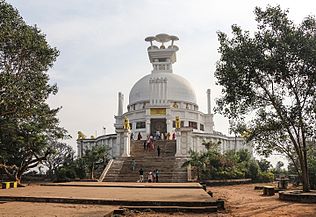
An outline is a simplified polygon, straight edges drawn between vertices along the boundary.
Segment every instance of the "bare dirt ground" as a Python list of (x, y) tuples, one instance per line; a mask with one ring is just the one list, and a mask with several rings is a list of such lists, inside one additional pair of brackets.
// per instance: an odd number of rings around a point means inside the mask
[(47, 203), (42, 203), (20, 202), (8, 202), (4, 203), (0, 202), (0, 216), (3, 217), (101, 217), (105, 216), (118, 207), (113, 206), (91, 205), (79, 205), (69, 204)]
[(308, 204), (288, 202), (282, 201), (278, 199), (278, 193), (274, 196), (270, 197), (266, 196), (262, 196), (262, 191), (254, 191), (254, 184), (250, 184), (248, 185), (227, 186), (219, 187), (215, 187), (208, 189), (214, 192), (215, 197), (220, 198), (225, 200), (227, 216), (242, 217), (250, 216), (263, 217), (268, 217), (272, 216), (279, 217), (316, 217), (316, 204)]
[(187, 217), (191, 216), (200, 217), (204, 216), (215, 217), (316, 217), (316, 204), (305, 204), (301, 203), (285, 202), (278, 199), (278, 193), (274, 196), (266, 197), (268, 196), (262, 196), (262, 190), (256, 191), (254, 189), (255, 184), (246, 184), (242, 185), (229, 186), (213, 187), (209, 187), (207, 190), (214, 192), (214, 198), (221, 199), (225, 199), (225, 204), (226, 210), (218, 213), (204, 214), (180, 213), (165, 214), (161, 213), (130, 213), (129, 216), (140, 216), (157, 217), (155, 216), (164, 217)]
[[(224, 199), (225, 201), (226, 210), (218, 213), (203, 214), (185, 213), (166, 213), (144, 212), (130, 212), (125, 216), (136, 217), (142, 216), (157, 217), (187, 217), (191, 216), (200, 217), (253, 217), (312, 217), (316, 217), (316, 204), (304, 204), (280, 201), (277, 194), (271, 197), (262, 196), (262, 192), (253, 190), (255, 185), (251, 184), (245, 185), (228, 186), (218, 187), (207, 188), (214, 193), (214, 197)], [(104, 216), (117, 207), (113, 206), (91, 205), (83, 205), (44, 203), (12, 202), (0, 203), (0, 217), (29, 217), (33, 216), (40, 217), (62, 216), (79, 217), (84, 216), (99, 217)], [(65, 187), (61, 187), (59, 191), (65, 191)], [(91, 188), (91, 193), (95, 192)]]

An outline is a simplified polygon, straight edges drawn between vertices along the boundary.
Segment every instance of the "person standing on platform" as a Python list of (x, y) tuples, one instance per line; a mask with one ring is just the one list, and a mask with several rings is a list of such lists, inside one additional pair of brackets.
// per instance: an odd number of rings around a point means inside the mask
[(165, 140), (165, 134), (163, 133), (161, 133), (161, 140)]
[(132, 132), (130, 135), (130, 139), (133, 140), (134, 134)]
[(153, 140), (151, 144), (152, 151), (156, 150), (155, 149), (155, 144)]
[(155, 182), (156, 180), (156, 173), (155, 169), (152, 173), (152, 174), (153, 181), (151, 182)]
[(155, 171), (155, 180), (156, 178), (155, 182), (158, 183), (159, 179), (158, 176), (159, 178), (159, 170), (157, 168)]
[(134, 171), (136, 167), (136, 163), (135, 159), (132, 159), (131, 165), (132, 171)]
[(172, 135), (172, 140), (176, 140), (176, 134), (174, 132)]
[(144, 140), (143, 144), (144, 148), (144, 151), (147, 151), (147, 140)]
[(157, 151), (158, 157), (160, 157), (160, 152), (161, 150), (159, 145), (158, 144)]
[(151, 150), (151, 141), (152, 141), (150, 137), (149, 137), (147, 141), (147, 146), (146, 150), (149, 151)]
[(156, 140), (160, 140), (160, 135), (161, 137), (160, 131), (157, 131), (156, 134)]
[(153, 175), (151, 171), (148, 173), (148, 182), (153, 182)]
[(144, 172), (142, 168), (141, 167), (139, 171), (139, 175), (140, 177), (139, 182), (143, 182), (144, 180)]
[(141, 133), (139, 131), (137, 138), (137, 140), (141, 140), (142, 138)]

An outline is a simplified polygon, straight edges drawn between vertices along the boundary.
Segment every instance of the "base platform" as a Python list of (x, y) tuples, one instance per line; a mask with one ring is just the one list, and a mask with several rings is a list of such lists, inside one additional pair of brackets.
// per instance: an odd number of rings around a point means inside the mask
[(167, 209), (173, 210), (173, 208), (181, 210), (181, 208), (193, 211), (197, 206), (196, 210), (215, 211), (223, 206), (223, 201), (218, 201), (209, 196), (201, 187), (198, 183), (113, 183), (93, 183), (89, 182), (85, 183), (79, 182), (81, 183), (70, 183), (48, 184), (37, 186), (29, 186), (24, 188), (12, 189), (4, 191), (0, 191), (0, 201), (14, 201), (33, 202), (54, 203), (108, 205), (114, 205), (136, 207), (142, 207), (162, 209), (163, 206)]

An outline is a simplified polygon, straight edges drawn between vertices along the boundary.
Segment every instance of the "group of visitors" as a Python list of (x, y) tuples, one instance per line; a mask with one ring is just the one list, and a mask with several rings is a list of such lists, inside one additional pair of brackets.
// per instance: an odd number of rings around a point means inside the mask
[(153, 136), (149, 136), (146, 141), (145, 139), (143, 143), (144, 145), (144, 151), (153, 151), (155, 148)]
[(170, 132), (166, 133), (161, 133), (160, 131), (156, 131), (153, 136), (154, 139), (157, 140), (174, 140), (176, 139), (176, 135), (174, 132), (171, 136)]
[[(147, 182), (154, 182), (158, 183), (159, 181), (159, 176), (160, 174), (158, 169), (157, 169), (153, 171), (149, 171), (148, 173)], [(139, 171), (139, 176), (140, 176), (138, 181), (136, 182), (144, 182), (144, 171), (141, 167)]]
[[(176, 134), (174, 133), (170, 134), (170, 132), (166, 133), (161, 133), (160, 131), (156, 131), (155, 133), (150, 135), (149, 137), (152, 137), (153, 140), (176, 140)], [(140, 132), (138, 132), (137, 136), (137, 140), (142, 140), (142, 136)], [(133, 140), (134, 140), (134, 133), (131, 133), (130, 135), (130, 139)]]
[[(154, 141), (152, 136), (150, 136), (146, 141), (145, 139), (143, 143), (144, 147), (144, 151), (154, 151), (155, 147)], [(161, 150), (160, 146), (158, 144), (157, 149), (157, 153), (158, 157), (160, 156)]]
[[(142, 136), (140, 132), (137, 134), (137, 140), (142, 140)], [(130, 139), (133, 140), (134, 140), (134, 136), (133, 131), (130, 135)]]

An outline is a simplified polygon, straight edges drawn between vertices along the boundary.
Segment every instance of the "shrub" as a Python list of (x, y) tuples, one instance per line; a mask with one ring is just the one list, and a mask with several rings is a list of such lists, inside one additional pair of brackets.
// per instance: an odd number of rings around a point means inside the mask
[(272, 182), (274, 179), (274, 174), (271, 172), (259, 172), (257, 179), (253, 181), (260, 182)]
[(310, 159), (309, 168), (309, 177), (311, 189), (312, 189), (316, 190), (316, 161), (312, 162)]
[(252, 159), (251, 161), (250, 159), (247, 170), (246, 175), (247, 178), (251, 178), (254, 181), (258, 178), (260, 169), (258, 164), (256, 160)]

